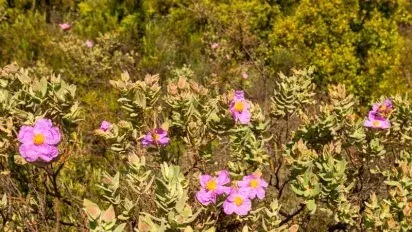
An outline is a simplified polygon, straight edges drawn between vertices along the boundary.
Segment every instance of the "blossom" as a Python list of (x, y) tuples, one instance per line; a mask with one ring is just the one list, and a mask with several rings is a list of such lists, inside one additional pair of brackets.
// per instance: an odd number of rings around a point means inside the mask
[(200, 176), (200, 178), (201, 190), (197, 192), (196, 197), (199, 202), (204, 205), (208, 205), (211, 203), (216, 203), (216, 197), (225, 193), (228, 194), (230, 191), (230, 187), (224, 186), (224, 185), (229, 183), (230, 179), (229, 174), (227, 170), (223, 170), (219, 172), (217, 177), (213, 177), (205, 174)]
[(242, 91), (236, 91), (235, 94), (234, 98), (230, 105), (230, 110), (235, 121), (239, 120), (242, 124), (248, 124), (251, 118), (251, 114), (249, 110), (250, 106), (246, 101), (244, 98), (244, 92)]
[(110, 122), (104, 120), (101, 124), (100, 127), (101, 130), (106, 131), (110, 129), (112, 125)]
[(160, 128), (157, 128), (157, 129), (150, 131), (149, 131), (143, 139), (142, 141), (142, 145), (145, 147), (151, 145), (158, 145), (156, 144), (164, 145), (168, 144), (170, 140), (167, 136), (167, 131)]
[(56, 146), (61, 140), (61, 135), (59, 130), (57, 127), (53, 127), (51, 120), (47, 119), (40, 119), (36, 121), (35, 126), (21, 126), (18, 136), (18, 140), (22, 143), (19, 148), (19, 151), (23, 158), (30, 162), (40, 161), (49, 162), (58, 156), (59, 151)]
[(219, 45), (218, 43), (215, 43), (211, 44), (211, 46), (212, 49), (216, 49), (220, 46)]
[(94, 46), (92, 45), (94, 45), (92, 41), (88, 40), (85, 41), (87, 42), (85, 42), (87, 47), (90, 48)]
[(367, 127), (374, 128), (387, 129), (391, 127), (390, 121), (387, 119), (383, 119), (377, 118), (374, 112), (372, 110), (369, 114), (369, 115), (368, 119), (364, 121), (364, 126)]
[(255, 173), (247, 176), (244, 176), (242, 181), (237, 182), (238, 187), (244, 190), (248, 193), (248, 198), (253, 199), (257, 197), (262, 200), (265, 196), (265, 192), (264, 188), (268, 188), (268, 183), (266, 182), (261, 178), (260, 179), (260, 174)]
[(248, 74), (245, 72), (243, 72), (242, 75), (243, 78), (246, 79), (248, 78)]
[(387, 119), (391, 112), (393, 108), (393, 105), (391, 99), (387, 99), (382, 103), (375, 103), (371, 112), (373, 112), (375, 118), (379, 120), (383, 120)]
[(251, 209), (251, 201), (248, 197), (248, 192), (242, 189), (240, 189), (232, 188), (230, 195), (226, 199), (223, 204), (223, 210), (226, 214), (231, 215), (229, 214), (235, 213), (242, 216), (247, 215), (248, 213)]
[(70, 29), (71, 25), (68, 23), (62, 23), (64, 24), (59, 24), (59, 26), (60, 26), (62, 30), (66, 30)]

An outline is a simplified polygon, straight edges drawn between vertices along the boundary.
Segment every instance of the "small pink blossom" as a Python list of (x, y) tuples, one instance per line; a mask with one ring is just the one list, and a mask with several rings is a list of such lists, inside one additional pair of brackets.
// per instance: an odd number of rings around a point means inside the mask
[(371, 111), (376, 119), (380, 120), (384, 120), (388, 118), (392, 112), (393, 106), (391, 99), (387, 99), (382, 103), (376, 103), (373, 105), (373, 109)]
[(59, 26), (60, 26), (62, 30), (66, 30), (70, 29), (71, 25), (68, 23), (62, 23), (64, 24), (59, 24)]
[(197, 192), (196, 197), (199, 202), (204, 205), (208, 205), (212, 203), (216, 203), (216, 197), (223, 194), (228, 194), (230, 191), (230, 187), (224, 186), (230, 182), (230, 179), (229, 174), (227, 170), (221, 170), (216, 178), (205, 174), (200, 176), (200, 181), (201, 187), (200, 191)]
[(112, 124), (109, 122), (104, 120), (101, 124), (100, 127), (100, 129), (106, 132), (108, 130), (112, 127)]
[(241, 189), (245, 190), (245, 192), (247, 192), (249, 199), (253, 199), (257, 197), (262, 200), (265, 196), (265, 192), (264, 188), (268, 188), (268, 183), (263, 180), (260, 176), (260, 175), (255, 173), (247, 176), (244, 176), (242, 181), (237, 182), (238, 187)]
[(94, 43), (92, 41), (88, 40), (86, 40), (86, 43), (85, 41), (87, 47), (89, 48), (93, 47)]
[(142, 142), (143, 147), (146, 147), (150, 145), (165, 145), (169, 143), (170, 141), (170, 140), (167, 136), (168, 132), (167, 131), (160, 128), (157, 128), (157, 129), (150, 131), (149, 131), (143, 139)]
[(251, 209), (252, 204), (250, 199), (248, 198), (248, 194), (245, 190), (232, 188), (230, 194), (223, 204), (223, 210), (226, 214), (230, 215), (230, 214), (234, 213), (241, 216), (247, 215), (248, 213)]
[(248, 74), (245, 72), (243, 72), (242, 75), (243, 78), (246, 79), (248, 78)]
[(233, 117), (235, 121), (240, 121), (241, 124), (247, 124), (250, 122), (251, 118), (251, 114), (249, 110), (250, 106), (247, 102), (244, 97), (244, 92), (242, 91), (236, 91), (235, 94), (234, 98), (229, 107)]
[(211, 46), (212, 49), (217, 49), (219, 46), (219, 44), (217, 43), (212, 43)]

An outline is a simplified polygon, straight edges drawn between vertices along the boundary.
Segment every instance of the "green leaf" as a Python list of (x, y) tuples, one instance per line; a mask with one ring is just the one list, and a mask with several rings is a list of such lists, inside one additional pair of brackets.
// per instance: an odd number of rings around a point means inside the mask
[(112, 231), (115, 232), (119, 232), (123, 231), (126, 225), (126, 223), (123, 223), (119, 225)]
[(316, 205), (315, 200), (311, 199), (313, 200), (310, 200), (306, 201), (306, 205), (308, 209), (309, 210), (310, 210), (312, 214), (316, 211)]
[(100, 207), (99, 209), (98, 205), (91, 201), (87, 199), (84, 199), (83, 204), (84, 209), (86, 212), (91, 218), (95, 220), (100, 216), (101, 212)]
[(108, 209), (104, 212), (103, 213), (101, 217), (102, 220), (106, 222), (110, 222), (114, 220), (116, 217), (114, 209), (112, 205), (110, 205)]
[(242, 229), (242, 232), (249, 232), (248, 227), (246, 224)]
[(401, 186), (401, 184), (399, 182), (395, 181), (384, 181), (385, 184), (391, 186)]
[(47, 79), (44, 77), (40, 79), (40, 91), (42, 95), (43, 98), (46, 95), (47, 91), (47, 86), (48, 88), (47, 84), (48, 86)]

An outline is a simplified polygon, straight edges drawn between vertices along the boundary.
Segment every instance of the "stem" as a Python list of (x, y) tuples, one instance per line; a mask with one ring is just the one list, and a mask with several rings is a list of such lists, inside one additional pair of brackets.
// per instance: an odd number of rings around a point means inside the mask
[(286, 217), (285, 219), (280, 222), (279, 226), (281, 226), (285, 224), (291, 220), (297, 215), (301, 213), (305, 208), (305, 204), (300, 204), (300, 208), (293, 213), (291, 214), (290, 215), (282, 211), (280, 211), (280, 214)]
[[(59, 166), (59, 167), (55, 173), (53, 173), (53, 170), (51, 165), (44, 168), (46, 171), (50, 180), (52, 183), (53, 187), (53, 191), (54, 193), (50, 195), (54, 196), (55, 203), (54, 207), (55, 219), (56, 217), (55, 231), (58, 232), (60, 231), (60, 212), (59, 208), (60, 198), (62, 197), (59, 191), (58, 192), (57, 177), (58, 175), (64, 162)], [(48, 190), (46, 187), (46, 192), (48, 192)]]

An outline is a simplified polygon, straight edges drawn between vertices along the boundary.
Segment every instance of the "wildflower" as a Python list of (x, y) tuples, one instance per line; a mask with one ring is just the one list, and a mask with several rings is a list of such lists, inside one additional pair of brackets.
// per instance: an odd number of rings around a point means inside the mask
[(390, 121), (387, 119), (383, 119), (377, 118), (374, 112), (372, 111), (371, 111), (367, 120), (365, 120), (364, 125), (366, 127), (374, 128), (387, 129), (391, 127)]
[(59, 151), (56, 145), (60, 142), (61, 138), (60, 132), (58, 128), (52, 126), (52, 121), (48, 119), (40, 119), (36, 121), (35, 126), (21, 126), (18, 136), (18, 140), (22, 143), (19, 148), (20, 153), (28, 162), (32, 162), (39, 161), (49, 162), (58, 156)]
[(260, 173), (256, 173), (246, 176), (244, 176), (242, 181), (237, 182), (238, 187), (244, 190), (248, 193), (248, 198), (253, 199), (257, 197), (262, 200), (265, 196), (265, 192), (264, 188), (268, 188), (268, 183), (264, 181), (261, 177), (261, 173), (259, 172)]
[(235, 121), (239, 120), (242, 124), (248, 124), (251, 118), (251, 114), (249, 110), (250, 106), (246, 101), (244, 98), (244, 92), (242, 91), (236, 91), (235, 94), (234, 98), (230, 105), (230, 110)]
[(248, 74), (245, 72), (243, 72), (242, 75), (243, 78), (246, 79), (248, 78)]
[(68, 23), (62, 23), (64, 24), (59, 24), (59, 26), (60, 26), (62, 30), (66, 30), (70, 29), (71, 25)]
[(85, 41), (87, 42), (85, 42), (87, 47), (90, 48), (94, 46), (92, 45), (94, 45), (92, 41), (88, 40)]
[(167, 131), (160, 128), (158, 128), (154, 130), (147, 133), (145, 137), (144, 137), (142, 141), (142, 145), (145, 147), (151, 145), (156, 145), (161, 144), (159, 145), (164, 145), (168, 144), (170, 140), (167, 136)]
[(230, 178), (228, 172), (229, 171), (223, 170), (221, 171), (220, 171), (217, 177), (213, 177), (209, 175), (201, 175), (200, 178), (201, 189), (198, 193), (197, 191), (196, 197), (199, 202), (204, 205), (208, 205), (211, 203), (216, 203), (216, 197), (225, 193), (228, 194), (230, 191), (230, 187), (224, 186), (224, 185), (229, 183), (230, 182)]
[(374, 103), (372, 111), (376, 119), (383, 120), (387, 119), (389, 116), (392, 110), (393, 106), (392, 101), (389, 99), (387, 99), (383, 102), (385, 103)]
[(108, 130), (112, 127), (111, 123), (107, 121), (104, 120), (101, 124), (100, 127), (100, 129), (106, 132)]
[(211, 44), (211, 46), (212, 49), (216, 49), (220, 46), (219, 45), (218, 43), (215, 43)]
[(226, 199), (223, 204), (223, 210), (226, 214), (231, 215), (229, 214), (235, 213), (238, 215), (243, 216), (248, 214), (248, 213), (251, 209), (251, 201), (248, 197), (248, 192), (244, 191), (246, 190), (240, 189), (232, 188), (230, 195)]

